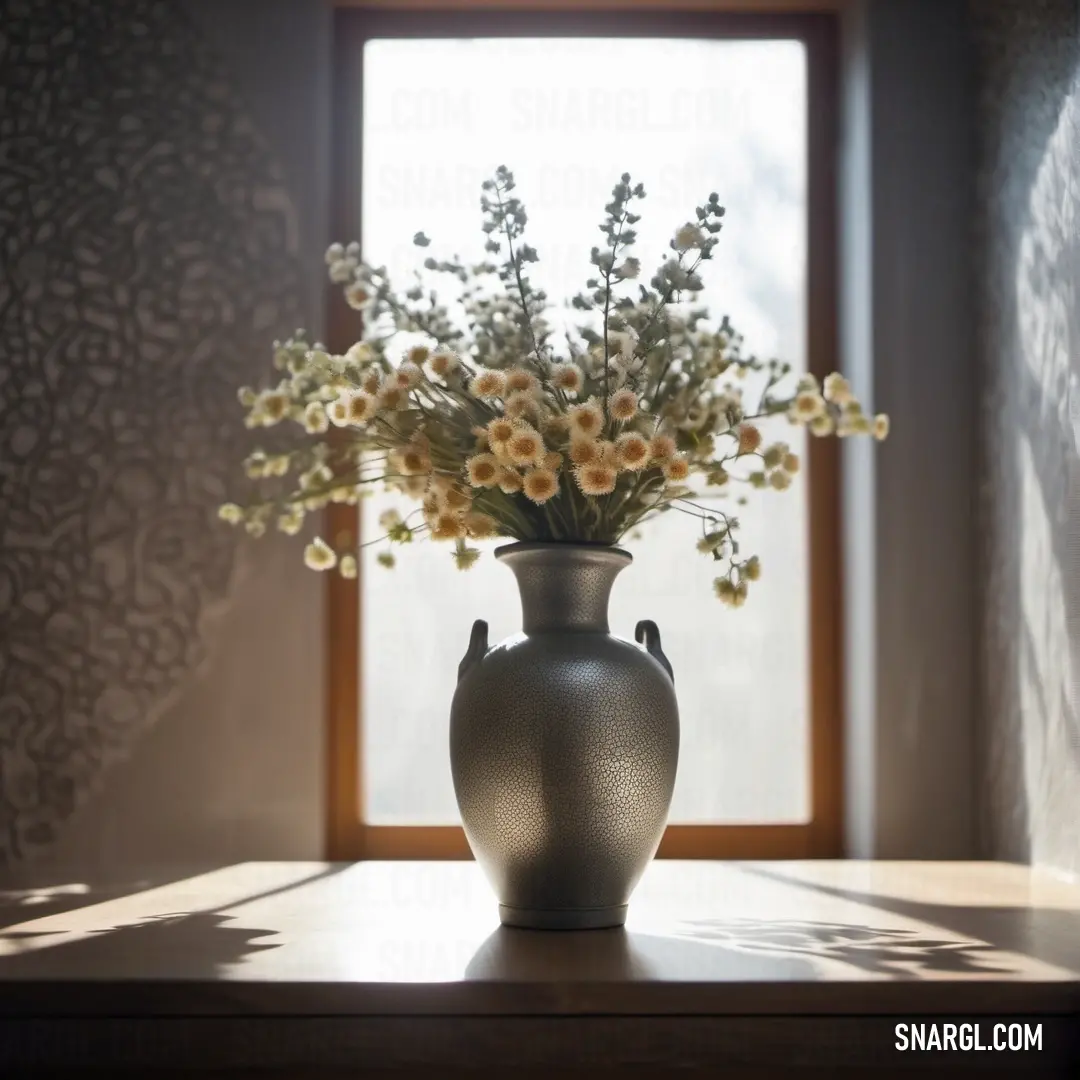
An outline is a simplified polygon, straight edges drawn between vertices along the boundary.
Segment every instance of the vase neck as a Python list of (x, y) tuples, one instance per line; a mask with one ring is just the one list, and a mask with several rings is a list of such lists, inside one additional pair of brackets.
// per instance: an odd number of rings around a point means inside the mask
[(579, 631), (608, 632), (608, 603), (612, 586), (618, 573), (632, 561), (629, 553), (613, 547), (561, 544), (522, 543), (499, 549), (495, 555), (515, 573), (521, 598), (523, 630), (527, 634), (561, 631)]

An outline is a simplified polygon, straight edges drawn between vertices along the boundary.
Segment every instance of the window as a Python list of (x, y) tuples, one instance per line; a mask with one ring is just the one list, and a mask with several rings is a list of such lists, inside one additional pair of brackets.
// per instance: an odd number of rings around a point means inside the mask
[[(525, 15), (466, 13), (406, 18), (379, 11), (339, 12), (336, 92), (335, 239), (360, 238), (365, 257), (405, 277), (418, 262), (411, 232), (422, 228), (445, 254), (480, 255), (479, 184), (499, 163), (511, 166), (530, 216), (529, 239), (542, 255), (533, 275), (554, 299), (569, 296), (582, 284), (603, 204), (624, 168), (647, 187), (637, 253), (646, 267), (656, 264), (673, 229), (715, 188), (730, 211), (703, 298), (714, 315), (729, 314), (751, 353), (780, 357), (819, 374), (833, 367), (832, 21), (827, 17)], [(695, 521), (670, 514), (650, 523), (633, 549), (636, 564), (616, 582), (611, 611), (613, 632), (629, 636), (638, 618), (656, 619), (677, 674), (682, 728), (679, 774), (662, 856), (790, 856), (838, 853), (839, 726), (836, 448), (827, 441), (804, 445), (795, 428), (783, 434), (809, 465), (796, 490), (771, 498), (762, 492), (745, 518), (744, 537), (769, 569), (751, 603), (734, 615), (711, 597), (712, 566), (693, 551)], [(330, 580), (330, 846), (333, 857), (468, 856), (454, 801), (447, 754), (448, 707), (473, 618), (487, 618), (493, 642), (520, 628), (516, 586), (508, 570), (487, 556), (467, 574), (454, 573), (442, 546), (425, 544), (404, 552), (390, 573), (366, 559), (358, 582)], [(386, 499), (363, 502), (360, 512), (334, 506), (331, 528), (369, 535)], [(352, 340), (357, 324), (332, 300), (330, 333)], [(434, 595), (441, 608), (421, 621), (406, 615)], [(427, 679), (405, 678), (422, 655)]]

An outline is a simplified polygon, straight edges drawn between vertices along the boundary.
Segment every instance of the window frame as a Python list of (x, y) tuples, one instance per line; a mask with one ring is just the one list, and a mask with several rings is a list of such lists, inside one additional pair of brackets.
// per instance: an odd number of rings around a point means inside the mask
[[(831, 5), (811, 11), (681, 10), (641, 2), (616, 5), (599, 0), (569, 6), (549, 1), (547, 10), (510, 9), (490, 0), (462, 1), (424, 6), (343, 5), (334, 11), (331, 128), (331, 240), (360, 239), (363, 43), (378, 38), (497, 37), (588, 37), (593, 36), (800, 40), (807, 56), (807, 369), (820, 378), (838, 366), (837, 218), (839, 21)], [(790, 824), (674, 824), (667, 827), (656, 857), (754, 859), (837, 857), (842, 854), (843, 729), (840, 457), (837, 439), (810, 439), (807, 447), (809, 603), (809, 745), (810, 821)], [(325, 600), (326, 777), (325, 826), (328, 859), (472, 859), (462, 826), (374, 825), (362, 821), (361, 614), (363, 567), (355, 580), (327, 574)], [(346, 306), (337, 288), (327, 288), (327, 345), (342, 351), (360, 335), (359, 316)], [(359, 531), (359, 508), (332, 504), (325, 512), (326, 535), (355, 539)]]

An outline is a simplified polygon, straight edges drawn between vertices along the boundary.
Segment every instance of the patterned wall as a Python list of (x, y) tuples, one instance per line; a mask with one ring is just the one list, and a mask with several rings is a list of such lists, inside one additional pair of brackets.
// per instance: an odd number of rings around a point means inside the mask
[(994, 855), (1042, 862), (1080, 873), (1080, 35), (1077, 0), (973, 0), (980, 69), (979, 135), (979, 345), (986, 382), (983, 393), (983, 743), (986, 790), (984, 825)]
[(240, 540), (214, 518), (245, 448), (234, 388), (265, 370), (268, 341), (302, 323), (295, 215), (277, 168), (217, 59), (175, 4), (150, 0), (0, 0), (0, 863), (46, 846), (114, 760), (124, 755), (201, 661), (211, 613), (225, 599)]

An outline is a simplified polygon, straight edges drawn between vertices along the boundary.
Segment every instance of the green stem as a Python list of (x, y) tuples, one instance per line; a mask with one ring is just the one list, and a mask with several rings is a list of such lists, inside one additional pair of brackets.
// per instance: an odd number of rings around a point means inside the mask
[(610, 349), (608, 336), (610, 303), (611, 299), (611, 277), (614, 267), (619, 242), (626, 219), (627, 212), (624, 208), (615, 237), (612, 243), (610, 261), (605, 270), (605, 295), (603, 315), (604, 357), (604, 412), (605, 424), (608, 420), (609, 412), (608, 398), (609, 394)]
[(539, 345), (536, 336), (523, 279), (521, 273), (519, 261), (514, 251), (512, 232), (501, 197), (502, 190), (497, 181), (494, 188), (503, 223), (508, 246), (509, 260), (513, 268), (522, 308), (523, 326), (527, 331), (531, 340), (537, 364), (541, 361)]

